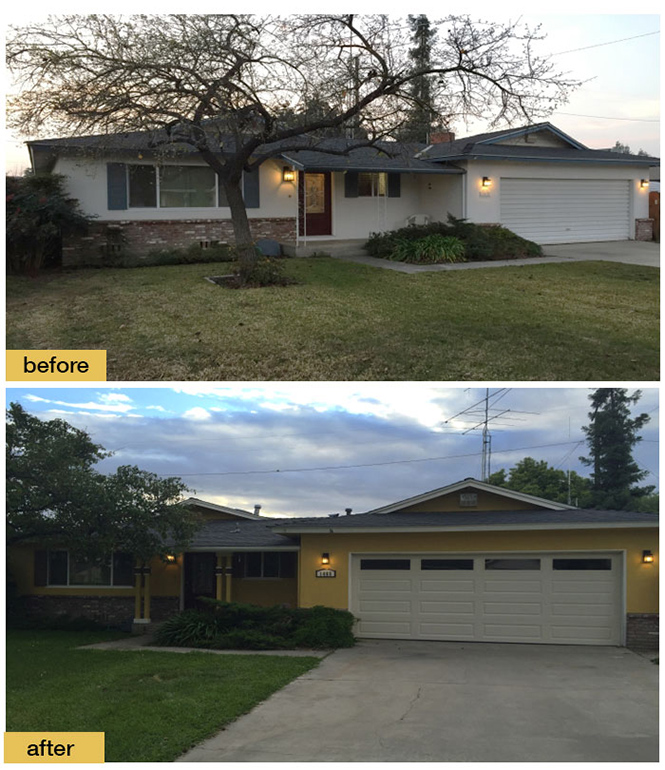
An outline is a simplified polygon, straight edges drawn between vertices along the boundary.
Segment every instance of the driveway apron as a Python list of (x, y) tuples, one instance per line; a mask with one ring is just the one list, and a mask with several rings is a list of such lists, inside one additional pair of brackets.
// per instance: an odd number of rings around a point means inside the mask
[(183, 755), (179, 761), (269, 761), (273, 762), (388, 761), (564, 762), (569, 761), (645, 762), (658, 760), (658, 668), (650, 660), (622, 648), (604, 647), (392, 641), (364, 641), (354, 648), (333, 653), (315, 669), (300, 677), (224, 730)]

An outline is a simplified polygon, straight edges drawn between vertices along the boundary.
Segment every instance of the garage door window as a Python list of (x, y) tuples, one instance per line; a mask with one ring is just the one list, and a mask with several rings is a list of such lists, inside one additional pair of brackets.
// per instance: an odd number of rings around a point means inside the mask
[(410, 570), (410, 559), (361, 559), (361, 570)]
[(500, 558), (494, 559), (485, 559), (485, 570), (540, 570), (540, 559), (522, 559)]
[(553, 561), (553, 570), (611, 570), (611, 559), (597, 558), (578, 559), (572, 558), (555, 558)]
[(421, 559), (421, 570), (474, 570), (474, 563), (473, 559)]

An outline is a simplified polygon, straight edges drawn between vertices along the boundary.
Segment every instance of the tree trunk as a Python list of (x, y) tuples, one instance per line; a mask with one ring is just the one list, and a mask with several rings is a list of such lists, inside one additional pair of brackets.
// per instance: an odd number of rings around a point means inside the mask
[(244, 284), (258, 261), (258, 253), (254, 245), (245, 205), (240, 187), (240, 181), (234, 182), (224, 180), (224, 187), (227, 197), (228, 204), (230, 208), (238, 258), (240, 282)]

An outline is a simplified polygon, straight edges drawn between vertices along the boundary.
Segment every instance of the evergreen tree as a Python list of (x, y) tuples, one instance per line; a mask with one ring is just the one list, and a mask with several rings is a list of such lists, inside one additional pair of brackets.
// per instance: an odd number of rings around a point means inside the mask
[(590, 424), (583, 428), (589, 449), (589, 457), (580, 457), (580, 461), (591, 468), (592, 496), (592, 506), (601, 509), (631, 509), (635, 504), (636, 499), (652, 494), (654, 487), (640, 487), (634, 486), (647, 476), (648, 472), (640, 469), (632, 456), (633, 447), (642, 439), (637, 434), (650, 419), (646, 412), (631, 418), (631, 407), (641, 399), (641, 391), (628, 395), (627, 390), (620, 388), (599, 388), (590, 395), (592, 410), (589, 414)]
[[(399, 140), (409, 142), (428, 142), (431, 129), (436, 115), (436, 111), (432, 102), (431, 75), (421, 74), (414, 78), (410, 83), (409, 90), (413, 103), (407, 119), (399, 131)], [(412, 39), (414, 47), (410, 49), (409, 56), (413, 64), (413, 70), (417, 72), (425, 71), (431, 67), (432, 48), (437, 31), (431, 27), (428, 17), (424, 13), (416, 16), (408, 15), (408, 22), (412, 32)]]

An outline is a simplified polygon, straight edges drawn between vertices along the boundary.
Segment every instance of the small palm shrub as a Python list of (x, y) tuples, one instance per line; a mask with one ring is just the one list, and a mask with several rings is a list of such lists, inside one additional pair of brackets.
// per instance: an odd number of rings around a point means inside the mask
[(420, 264), (452, 263), (465, 261), (465, 245), (459, 238), (434, 233), (415, 240), (404, 238), (397, 241), (390, 256), (391, 260)]

